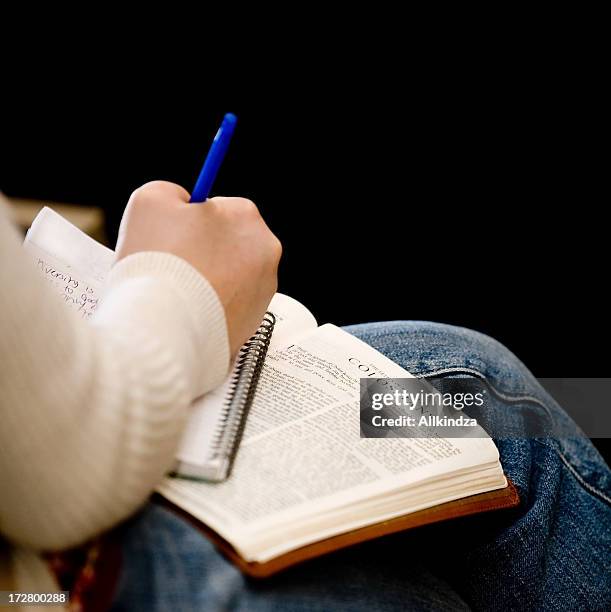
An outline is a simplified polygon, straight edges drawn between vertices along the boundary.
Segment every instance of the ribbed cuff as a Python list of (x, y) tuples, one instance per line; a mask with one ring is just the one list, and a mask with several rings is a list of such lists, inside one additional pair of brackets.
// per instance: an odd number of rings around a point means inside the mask
[(131, 254), (114, 265), (109, 276), (107, 287), (117, 286), (131, 279), (144, 277), (161, 279), (172, 284), (181, 296), (192, 321), (192, 326), (196, 336), (196, 348), (200, 361), (197, 365), (202, 377), (197, 389), (198, 395), (214, 388), (221, 384), (227, 375), (230, 363), (229, 341), (224, 309), (214, 289), (207, 279), (185, 260), (170, 253), (148, 251)]

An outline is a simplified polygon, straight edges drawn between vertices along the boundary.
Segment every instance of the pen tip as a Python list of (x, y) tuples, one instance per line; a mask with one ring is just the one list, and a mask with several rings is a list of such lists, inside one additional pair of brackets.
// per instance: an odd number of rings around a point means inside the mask
[(227, 113), (224, 117), (224, 122), (232, 124), (234, 124), (234, 126), (237, 121), (237, 117), (235, 114), (231, 113)]

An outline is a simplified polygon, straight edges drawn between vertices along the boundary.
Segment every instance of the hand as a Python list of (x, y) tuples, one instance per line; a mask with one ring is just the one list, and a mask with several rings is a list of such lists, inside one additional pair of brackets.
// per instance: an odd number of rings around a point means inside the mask
[(211, 283), (224, 307), (232, 356), (256, 330), (271, 299), (277, 288), (277, 270), (282, 251), (281, 244), (264, 222), (255, 204), (247, 199), (230, 197), (214, 197), (201, 204), (188, 205), (189, 193), (181, 187), (170, 182), (156, 181), (144, 185), (135, 191), (130, 198), (121, 223), (116, 251), (118, 260), (139, 251), (158, 251), (171, 253), (185, 259)]

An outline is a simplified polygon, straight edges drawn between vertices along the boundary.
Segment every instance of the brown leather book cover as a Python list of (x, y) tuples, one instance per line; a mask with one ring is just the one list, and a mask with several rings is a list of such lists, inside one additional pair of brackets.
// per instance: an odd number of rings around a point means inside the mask
[(520, 500), (515, 486), (508, 479), (508, 486), (502, 489), (466, 497), (354, 530), (321, 540), (283, 554), (264, 563), (245, 561), (231, 545), (213, 530), (158, 494), (155, 495), (155, 501), (173, 510), (185, 518), (212, 540), (225, 556), (231, 560), (243, 573), (255, 578), (266, 578), (307, 560), (359, 543), (397, 532), (441, 521), (494, 510), (514, 507), (518, 505)]

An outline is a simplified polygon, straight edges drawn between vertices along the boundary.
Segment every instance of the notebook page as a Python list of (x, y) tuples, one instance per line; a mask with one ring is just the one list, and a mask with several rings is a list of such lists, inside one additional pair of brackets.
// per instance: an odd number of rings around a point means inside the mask
[(77, 312), (84, 318), (88, 318), (94, 313), (102, 294), (105, 281), (114, 260), (114, 252), (91, 238), (52, 209), (44, 207), (33, 221), (24, 241), (24, 250), (29, 253), (44, 279), (54, 287), (68, 306)]

